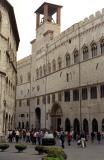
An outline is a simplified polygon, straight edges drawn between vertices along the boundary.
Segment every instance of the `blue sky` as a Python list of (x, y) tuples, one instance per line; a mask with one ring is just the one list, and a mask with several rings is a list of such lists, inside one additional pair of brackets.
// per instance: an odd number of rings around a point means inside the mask
[[(35, 16), (34, 11), (44, 2), (44, 0), (12, 0), (8, 0), (14, 8), (15, 13), (18, 27), (20, 38), (21, 41), (19, 47), (17, 55), (18, 59), (18, 60), (31, 54), (31, 48), (30, 41), (32, 41), (35, 37)], [(82, 0), (45, 0), (45, 3), (46, 2), (57, 4), (63, 6), (61, 14), (61, 31), (65, 30), (66, 29), (75, 23), (76, 23), (82, 20), (86, 17), (89, 17), (89, 15), (94, 14), (96, 11), (101, 10), (104, 8), (104, 0)]]

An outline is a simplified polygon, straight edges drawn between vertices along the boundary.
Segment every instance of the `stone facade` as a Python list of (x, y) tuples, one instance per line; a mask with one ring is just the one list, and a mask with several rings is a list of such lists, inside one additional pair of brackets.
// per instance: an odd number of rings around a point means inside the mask
[(17, 107), (16, 108), (16, 120), (15, 122), (17, 127), (19, 124), (19, 128), (23, 128), (27, 126), (28, 128), (30, 124), (30, 109), (31, 87), (31, 82), (30, 84), (31, 80), (31, 56), (29, 56), (19, 61), (17, 67), (17, 92), (16, 99), (17, 103), (16, 101), (16, 106), (19, 106)]
[(3, 0), (5, 1), (0, 1), (0, 45), (1, 43), (0, 48), (0, 134), (6, 133), (7, 130), (10, 129), (14, 128), (14, 120), (15, 112), (16, 104), (15, 106), (16, 100), (16, 59), (16, 53), (18, 48), (19, 42), (19, 36), (16, 23), (15, 17), (14, 13), (13, 8), (8, 2), (9, 1)]
[[(79, 132), (79, 130), (83, 130), (87, 132), (104, 130), (104, 75), (102, 74), (104, 69), (104, 9), (101, 10), (92, 15), (82, 21), (75, 24), (60, 34), (60, 25), (56, 23), (46, 21), (39, 26), (36, 31), (37, 35), (35, 39), (31, 42), (32, 46), (31, 65), (30, 69), (31, 73), (31, 88), (30, 113), (32, 114), (30, 117), (30, 127), (43, 128), (49, 128), (58, 129), (62, 127), (66, 130), (72, 129), (77, 132)], [(20, 92), (18, 89), (16, 93)], [(40, 12), (40, 8), (38, 11)], [(26, 68), (27, 71), (27, 65)], [(21, 69), (22, 72), (22, 66)]]

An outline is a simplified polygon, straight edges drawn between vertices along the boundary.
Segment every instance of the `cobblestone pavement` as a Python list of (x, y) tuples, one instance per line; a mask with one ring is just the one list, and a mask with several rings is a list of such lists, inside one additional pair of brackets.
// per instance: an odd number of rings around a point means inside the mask
[[(88, 143), (86, 148), (83, 149), (78, 146), (77, 146), (75, 142), (74, 143), (72, 142), (71, 146), (65, 145), (65, 151), (68, 156), (68, 159), (66, 160), (104, 160), (104, 142), (100, 144), (97, 144), (97, 142), (93, 143), (95, 144)], [(15, 148), (14, 145), (16, 144), (10, 144), (9, 150), (8, 148), (5, 152), (0, 152), (0, 160), (41, 160), (42, 155), (38, 155), (36, 151), (34, 150), (34, 146), (32, 145), (28, 145), (27, 149), (22, 153), (18, 153)]]

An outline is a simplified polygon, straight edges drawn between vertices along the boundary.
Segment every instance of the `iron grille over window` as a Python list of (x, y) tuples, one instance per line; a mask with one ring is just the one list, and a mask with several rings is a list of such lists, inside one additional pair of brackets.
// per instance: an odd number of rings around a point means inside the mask
[(78, 101), (79, 99), (79, 90), (77, 89), (75, 90), (73, 90), (73, 101)]
[(87, 89), (88, 88), (82, 88), (82, 100), (86, 100), (88, 98)]
[(96, 99), (97, 97), (97, 87), (95, 86), (93, 87), (91, 87), (90, 91), (91, 95), (91, 99)]
[(64, 100), (67, 101), (65, 102), (70, 101), (70, 90), (68, 90), (64, 92)]

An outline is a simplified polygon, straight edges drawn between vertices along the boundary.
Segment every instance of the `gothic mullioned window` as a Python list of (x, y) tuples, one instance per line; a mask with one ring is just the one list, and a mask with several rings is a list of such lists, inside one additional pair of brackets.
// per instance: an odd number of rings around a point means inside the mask
[(73, 53), (74, 55), (74, 64), (79, 63), (79, 54), (77, 49), (74, 49)]
[(58, 69), (60, 70), (62, 67), (62, 61), (61, 57), (58, 57)]
[(66, 66), (70, 66), (70, 56), (67, 52), (66, 55)]
[(104, 54), (104, 36), (100, 41), (101, 53), (102, 54)]
[(88, 51), (88, 47), (84, 45), (83, 48), (83, 60), (87, 60), (89, 58)]
[(93, 43), (92, 41), (91, 46), (92, 57), (96, 57), (97, 55), (97, 45), (94, 41)]
[(54, 72), (56, 71), (56, 63), (55, 58), (52, 62), (53, 73)]

